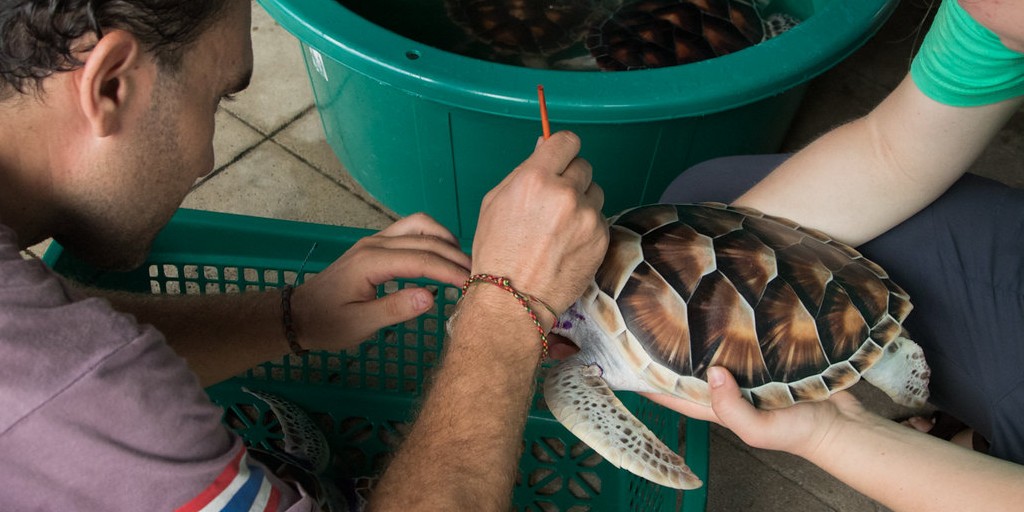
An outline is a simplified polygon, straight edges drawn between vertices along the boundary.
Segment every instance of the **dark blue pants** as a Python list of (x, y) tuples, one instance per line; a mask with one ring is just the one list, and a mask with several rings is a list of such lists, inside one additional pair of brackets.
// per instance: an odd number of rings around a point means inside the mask
[[(914, 308), (904, 325), (923, 348), (932, 371), (931, 402), (971, 426), (991, 442), (990, 454), (1024, 465), (1024, 192), (969, 173), (926, 209), (882, 235), (858, 248), (865, 256), (883, 266), (910, 295)], [(720, 158), (699, 164), (680, 175), (662, 195), (663, 202), (733, 201), (783, 161), (789, 155), (758, 155)]]

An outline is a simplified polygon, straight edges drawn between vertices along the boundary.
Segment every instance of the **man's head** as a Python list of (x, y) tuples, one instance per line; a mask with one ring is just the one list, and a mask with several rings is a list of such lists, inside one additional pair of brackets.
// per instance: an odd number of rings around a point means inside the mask
[(252, 73), (249, 0), (0, 0), (0, 222), (13, 226), (27, 245), (49, 235), (86, 260), (101, 266), (126, 267), (140, 263), (157, 231), (167, 222), (196, 179), (212, 170), (214, 115), (221, 98), (245, 88)]
[(80, 53), (88, 48), (88, 42), (82, 38), (90, 34), (99, 40), (105, 30), (121, 29), (133, 34), (146, 49), (154, 53), (160, 63), (169, 69), (176, 69), (180, 64), (183, 49), (195, 40), (214, 21), (226, 2), (222, 0), (175, 1), (171, 0), (70, 0), (66, 1), (4, 0), (0, 12), (0, 85), (4, 94), (9, 95), (14, 91), (24, 93), (55, 72), (68, 71), (81, 66)]

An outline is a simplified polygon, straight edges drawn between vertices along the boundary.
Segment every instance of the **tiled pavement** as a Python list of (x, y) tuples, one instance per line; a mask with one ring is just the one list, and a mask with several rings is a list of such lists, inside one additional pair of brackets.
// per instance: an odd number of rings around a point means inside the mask
[[(216, 170), (198, 183), (183, 205), (187, 207), (277, 218), (383, 229), (397, 217), (367, 196), (347, 175), (324, 138), (297, 42), (254, 3), (253, 35), (255, 56), (255, 74), (251, 87), (234, 101), (223, 105), (217, 116)], [(883, 508), (796, 457), (747, 448), (731, 434), (716, 428), (712, 436), (709, 510), (718, 511), (869, 511)], [(797, 149), (823, 130), (866, 112), (904, 77), (922, 23), (928, 10), (929, 0), (905, 0), (879, 34), (852, 57), (813, 82), (786, 144), (786, 149)], [(1016, 115), (975, 167), (975, 171), (1018, 185), (1024, 184), (1023, 138), (1024, 116)], [(886, 401), (871, 393), (870, 402), (886, 405)]]

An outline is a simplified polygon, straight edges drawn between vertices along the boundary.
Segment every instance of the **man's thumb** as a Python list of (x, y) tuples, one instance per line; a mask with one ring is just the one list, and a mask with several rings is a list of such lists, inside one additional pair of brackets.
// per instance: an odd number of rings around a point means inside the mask
[(434, 305), (434, 297), (428, 289), (419, 287), (402, 289), (364, 304), (362, 310), (363, 320), (368, 320), (372, 323), (383, 326), (391, 325), (404, 322), (428, 311)]

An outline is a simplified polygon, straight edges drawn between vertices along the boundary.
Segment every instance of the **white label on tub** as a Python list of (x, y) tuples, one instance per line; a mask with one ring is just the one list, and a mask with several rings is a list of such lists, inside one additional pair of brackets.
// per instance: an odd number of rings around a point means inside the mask
[(325, 81), (329, 81), (329, 80), (323, 60), (322, 54), (317, 50), (311, 47), (310, 46), (309, 50), (314, 68), (321, 75)]

